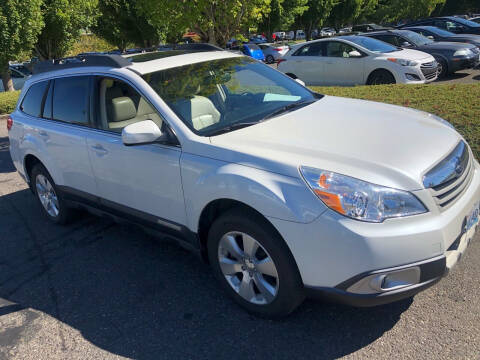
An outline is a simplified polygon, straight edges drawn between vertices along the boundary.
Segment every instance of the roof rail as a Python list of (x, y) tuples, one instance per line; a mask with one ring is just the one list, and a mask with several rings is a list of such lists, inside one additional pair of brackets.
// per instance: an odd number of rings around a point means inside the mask
[(35, 64), (33, 68), (33, 74), (37, 74), (51, 71), (92, 66), (97, 66), (117, 68), (122, 68), (131, 65), (131, 62), (119, 55), (96, 54), (98, 55), (91, 54), (89, 55), (84, 55), (60, 59), (43, 61)]

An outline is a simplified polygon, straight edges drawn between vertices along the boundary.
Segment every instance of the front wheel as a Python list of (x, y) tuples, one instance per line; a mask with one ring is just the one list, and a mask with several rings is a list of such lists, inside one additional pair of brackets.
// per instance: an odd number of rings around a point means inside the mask
[(380, 69), (373, 72), (369, 77), (367, 83), (369, 85), (378, 85), (395, 84), (396, 82), (395, 78), (392, 73), (388, 72), (390, 71)]
[(303, 285), (295, 262), (287, 246), (283, 240), (267, 221), (259, 218), (256, 214), (238, 210), (233, 210), (218, 218), (213, 224), (209, 232), (208, 241), (208, 255), (215, 275), (224, 289), (234, 300), (248, 311), (256, 315), (264, 317), (278, 317), (285, 316), (292, 312), (304, 299)]

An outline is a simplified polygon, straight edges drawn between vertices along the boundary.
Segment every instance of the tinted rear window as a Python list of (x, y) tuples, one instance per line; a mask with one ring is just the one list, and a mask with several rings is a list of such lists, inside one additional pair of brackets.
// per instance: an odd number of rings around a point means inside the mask
[(57, 120), (84, 125), (88, 125), (88, 104), (89, 82), (89, 77), (83, 76), (78, 77), (60, 78), (55, 80), (55, 83), (53, 95), (53, 118)]
[(41, 116), (43, 99), (44, 99), (45, 92), (48, 86), (49, 81), (44, 81), (32, 85), (28, 90), (26, 95), (23, 101), (21, 106), (21, 110), (27, 114), (32, 116), (39, 117)]

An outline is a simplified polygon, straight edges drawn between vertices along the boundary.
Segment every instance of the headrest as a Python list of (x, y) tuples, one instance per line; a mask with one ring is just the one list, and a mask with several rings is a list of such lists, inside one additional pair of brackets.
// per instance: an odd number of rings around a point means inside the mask
[(149, 103), (142, 97), (141, 97), (139, 101), (138, 107), (137, 116), (149, 115), (155, 113), (155, 111)]
[(112, 99), (112, 117), (111, 121), (117, 122), (131, 119), (136, 117), (136, 109), (134, 103), (132, 99), (128, 97), (120, 97)]

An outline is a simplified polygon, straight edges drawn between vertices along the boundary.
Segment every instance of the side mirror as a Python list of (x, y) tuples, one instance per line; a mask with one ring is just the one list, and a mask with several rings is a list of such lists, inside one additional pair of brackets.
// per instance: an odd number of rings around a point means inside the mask
[(429, 38), (427, 39), (434, 40), (434, 37), (430, 35), (426, 37)]
[(159, 127), (151, 120), (146, 120), (128, 125), (123, 129), (122, 134), (122, 141), (126, 146), (145, 144), (152, 143), (159, 140), (163, 134)]
[(295, 81), (301, 85), (305, 87), (306, 83), (305, 85), (305, 82), (298, 78), (296, 78)]
[(407, 43), (406, 41), (402, 43), (401, 46), (402, 47), (408, 48), (413, 46), (408, 42)]
[(362, 57), (362, 55), (359, 51), (355, 50), (354, 50), (352, 51), (351, 51), (348, 53), (349, 57), (355, 58)]

